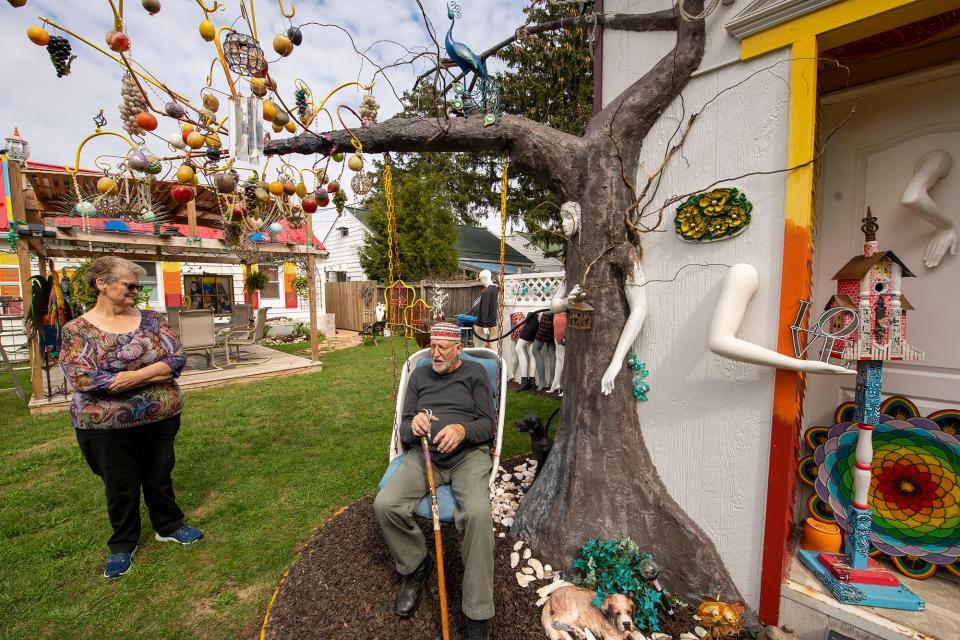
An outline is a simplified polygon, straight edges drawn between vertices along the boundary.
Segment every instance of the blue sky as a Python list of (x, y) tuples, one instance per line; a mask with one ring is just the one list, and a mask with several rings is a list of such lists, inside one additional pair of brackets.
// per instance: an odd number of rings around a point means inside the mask
[[(4, 43), (4, 56), (0, 57), (0, 82), (4, 88), (4, 98), (0, 103), (0, 133), (6, 138), (16, 125), (32, 147), (32, 160), (54, 164), (72, 163), (77, 144), (95, 128), (92, 119), (102, 107), (109, 122), (105, 129), (120, 131), (119, 90), (122, 68), (106, 57), (69, 36), (76, 58), (69, 76), (57, 78), (45, 48), (34, 45), (26, 37), (27, 26), (40, 23), (37, 16), (45, 16), (105, 48), (104, 34), (113, 28), (113, 16), (107, 0), (29, 0), (25, 7), (15, 9), (5, 2), (0, 3), (0, 42)], [(125, 10), (126, 31), (131, 37), (133, 58), (166, 84), (199, 106), (201, 89), (216, 53), (213, 43), (203, 42), (197, 31), (204, 14), (194, 0), (162, 0), (161, 12), (151, 17), (137, 0), (127, 0)], [(405, 49), (421, 50), (432, 46), (416, 3), (408, 0), (305, 0), (284, 2), (288, 10), (295, 3), (294, 25), (315, 22), (338, 24), (351, 32), (357, 47), (380, 64), (390, 64), (405, 54)], [(319, 98), (343, 82), (358, 80), (368, 83), (374, 70), (354, 52), (347, 37), (337, 29), (312, 25), (303, 27), (303, 44), (290, 56), (270, 66), (287, 104), (293, 105), (293, 80), (303, 79)], [(525, 0), (460, 0), (464, 15), (455, 28), (457, 38), (479, 52), (510, 34), (522, 23)], [(260, 39), (270, 61), (277, 58), (270, 44), (274, 36), (288, 27), (276, 2), (257, 0), (255, 8)], [(90, 167), (95, 156), (102, 153), (122, 153), (126, 145), (114, 138), (100, 138), (86, 147), (80, 165)], [(422, 0), (441, 42), (449, 24), (444, 0)], [(380, 79), (373, 92), (381, 105), (379, 120), (387, 119), (400, 108), (388, 84)], [(406, 65), (393, 70), (388, 74), (398, 93), (412, 85), (413, 79), (426, 65), (425, 59), (416, 66)], [(239, 15), (239, 0), (226, 0), (224, 9), (210, 16), (216, 26), (233, 23)], [(356, 110), (362, 93), (354, 87), (337, 93), (330, 105), (344, 104)], [(162, 117), (157, 133), (166, 136), (177, 131), (175, 121)], [(220, 65), (214, 68), (214, 89), (228, 91)], [(169, 152), (161, 141), (150, 137), (148, 147), (157, 154)], [(312, 158), (300, 158), (295, 164), (306, 166), (314, 163)], [(155, 93), (150, 100), (161, 105), (164, 99)], [(221, 96), (220, 114), (226, 111), (226, 98)], [(47, 27), (51, 35), (60, 33), (55, 28)], [(342, 182), (349, 182), (349, 169)]]

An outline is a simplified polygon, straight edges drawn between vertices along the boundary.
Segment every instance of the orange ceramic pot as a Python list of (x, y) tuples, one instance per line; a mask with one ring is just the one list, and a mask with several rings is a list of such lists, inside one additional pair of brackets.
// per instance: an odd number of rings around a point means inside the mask
[(829, 553), (838, 553), (842, 546), (842, 538), (840, 530), (836, 524), (821, 522), (813, 518), (808, 518), (804, 524), (801, 542), (801, 548), (805, 550)]

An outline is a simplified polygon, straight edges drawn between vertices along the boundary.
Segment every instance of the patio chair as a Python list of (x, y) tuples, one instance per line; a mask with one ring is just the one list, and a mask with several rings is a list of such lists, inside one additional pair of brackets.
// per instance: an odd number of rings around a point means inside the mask
[(214, 323), (214, 314), (212, 309), (180, 311), (178, 315), (180, 328), (180, 337), (185, 355), (198, 352), (205, 354), (210, 368), (221, 369), (214, 363), (214, 350), (216, 346), (216, 331)]
[(181, 334), (180, 325), (180, 314), (183, 310), (183, 306), (168, 306), (166, 309), (166, 313), (170, 327), (175, 334), (179, 336)]
[[(462, 360), (479, 363), (484, 367), (490, 387), (493, 391), (494, 421), (495, 429), (491, 454), (493, 462), (489, 483), (492, 492), (498, 472), (502, 443), (506, 393), (506, 378), (502, 359), (495, 351), (485, 348), (464, 348), (460, 356)], [(402, 418), (403, 403), (410, 374), (416, 367), (431, 366), (430, 349), (422, 349), (408, 358), (401, 374), (394, 416), (392, 438), (390, 449), (390, 462), (378, 486), (378, 490), (383, 488), (399, 468), (405, 455), (421, 455), (420, 446), (405, 449), (399, 435), (399, 429)], [(446, 522), (452, 522), (456, 502), (449, 484), (437, 486), (437, 495), (440, 520)], [(414, 512), (418, 516), (427, 520), (432, 520), (431, 500), (428, 492), (419, 502)]]
[(232, 331), (249, 329), (251, 322), (251, 313), (252, 307), (250, 304), (243, 303), (234, 305), (231, 309), (229, 320), (227, 324), (219, 329), (217, 335), (217, 344), (220, 346), (224, 345), (228, 334)]
[(231, 348), (235, 349), (236, 359), (240, 361), (240, 346), (253, 345), (259, 342), (264, 338), (267, 309), (262, 308), (257, 310), (256, 319), (252, 328), (231, 330), (226, 336), (224, 341), (227, 364), (234, 364), (231, 360), (230, 352)]

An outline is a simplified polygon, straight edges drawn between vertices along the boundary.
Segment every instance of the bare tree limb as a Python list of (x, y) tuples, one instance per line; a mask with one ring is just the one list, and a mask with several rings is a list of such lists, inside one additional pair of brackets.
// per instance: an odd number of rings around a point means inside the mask
[[(643, 136), (687, 82), (700, 63), (705, 48), (705, 31), (703, 21), (693, 21), (677, 20), (677, 45), (642, 77), (630, 86), (592, 118), (587, 128), (586, 137), (612, 136), (632, 144), (625, 152), (632, 156), (634, 149), (638, 150)], [(687, 0), (687, 10), (692, 13), (700, 13), (704, 0)]]
[[(458, 118), (450, 119), (442, 129), (433, 119), (419, 118), (395, 118), (373, 125), (365, 131), (354, 131), (365, 152), (374, 153), (388, 152), (459, 151), (509, 151), (513, 165), (553, 188), (562, 189), (570, 174), (571, 158), (578, 150), (583, 141), (575, 136), (523, 117), (504, 115), (496, 125), (484, 127), (482, 117)], [(351, 132), (341, 130), (324, 134), (304, 133), (297, 137), (271, 141), (266, 145), (265, 154), (270, 155), (331, 153), (337, 150), (352, 151)]]

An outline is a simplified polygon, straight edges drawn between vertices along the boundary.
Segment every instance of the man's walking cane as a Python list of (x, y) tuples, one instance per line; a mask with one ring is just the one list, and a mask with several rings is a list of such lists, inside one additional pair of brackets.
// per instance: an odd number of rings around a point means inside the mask
[[(445, 583), (441, 530), (436, 489), (429, 449), (429, 443), (428, 436), (421, 436), (421, 444), (425, 461), (430, 492), (438, 578), (438, 587), (440, 604), (442, 640), (449, 640), (450, 636)], [(427, 415), (428, 420), (433, 417), (430, 409), (424, 411)]]

